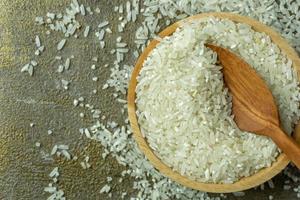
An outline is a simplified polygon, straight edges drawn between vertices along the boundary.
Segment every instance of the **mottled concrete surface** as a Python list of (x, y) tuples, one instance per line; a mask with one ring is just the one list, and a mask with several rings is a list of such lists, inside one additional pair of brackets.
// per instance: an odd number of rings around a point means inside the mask
[[(35, 16), (42, 16), (48, 11), (62, 11), (70, 1), (52, 0), (0, 0), (0, 7), (0, 154), (0, 199), (46, 199), (48, 195), (43, 190), (51, 181), (47, 174), (56, 166), (60, 166), (61, 175), (59, 185), (64, 191), (67, 199), (110, 199), (106, 196), (99, 193), (100, 188), (105, 184), (107, 175), (113, 177), (113, 199), (119, 199), (121, 193), (125, 191), (133, 195), (131, 178), (126, 178), (121, 185), (117, 180), (124, 168), (118, 164), (113, 158), (109, 157), (104, 161), (101, 157), (102, 149), (100, 143), (92, 142), (79, 134), (78, 129), (84, 124), (88, 125), (92, 122), (87, 118), (81, 119), (79, 115), (81, 108), (75, 109), (72, 105), (73, 99), (82, 96), (88, 97), (89, 103), (100, 108), (108, 118), (123, 122), (123, 116), (119, 114), (119, 105), (112, 102), (112, 90), (101, 91), (102, 85), (110, 73), (109, 69), (103, 68), (99, 69), (93, 73), (101, 79), (97, 82), (90, 81), (93, 76), (90, 69), (91, 63), (90, 59), (94, 56), (98, 56), (101, 64), (112, 63), (114, 56), (110, 55), (109, 50), (101, 50), (98, 44), (91, 40), (84, 38), (77, 39), (75, 44), (70, 43), (76, 39), (70, 39), (61, 55), (66, 57), (73, 54), (75, 58), (69, 71), (62, 74), (55, 72), (57, 64), (53, 63), (53, 58), (58, 54), (55, 47), (61, 37), (61, 33), (55, 33), (48, 37), (45, 33), (45, 28), (33, 25)], [(83, 170), (78, 161), (71, 161), (65, 162), (61, 159), (48, 160), (43, 158), (43, 152), (50, 152), (54, 144), (68, 144), (71, 148), (70, 152), (81, 160), (87, 155), (91, 158), (92, 169)], [(237, 198), (230, 195), (228, 199), (267, 199), (270, 194), (277, 196), (275, 199), (287, 200), (296, 199), (295, 193), (282, 190), (283, 178), (279, 176), (275, 178), (276, 190), (248, 190), (246, 197)], [(122, 1), (103, 1), (90, 0), (84, 1), (86, 5), (92, 5), (101, 8), (101, 14), (86, 17), (84, 21), (95, 25), (104, 19), (113, 21), (115, 26), (118, 19), (112, 14), (113, 7)], [(20, 73), (20, 68), (34, 56), (35, 49), (34, 37), (37, 32), (40, 36), (42, 41), (46, 48), (45, 52), (36, 59), (39, 64), (33, 77)], [(63, 78), (72, 82), (68, 91), (57, 88), (57, 83)], [(134, 27), (128, 26), (128, 35), (122, 35), (128, 40), (132, 40)], [(107, 46), (112, 46), (116, 35), (111, 35)], [(53, 135), (47, 136), (48, 128), (54, 129)], [(92, 95), (92, 90), (98, 88), (98, 95)], [(41, 142), (41, 148), (34, 147), (36, 142)], [(30, 128), (29, 123), (35, 123), (34, 127)]]

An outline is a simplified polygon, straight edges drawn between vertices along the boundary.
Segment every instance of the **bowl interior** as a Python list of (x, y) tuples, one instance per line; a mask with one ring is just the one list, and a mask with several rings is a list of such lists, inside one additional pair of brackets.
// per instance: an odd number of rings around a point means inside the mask
[[(128, 113), (133, 135), (139, 147), (155, 168), (159, 170), (162, 174), (183, 185), (190, 188), (206, 192), (221, 193), (227, 193), (245, 190), (261, 184), (267, 181), (279, 173), (288, 165), (289, 161), (285, 154), (280, 154), (270, 167), (262, 169), (253, 175), (248, 177), (243, 178), (236, 182), (231, 184), (220, 184), (204, 183), (192, 180), (174, 171), (156, 156), (150, 147), (147, 141), (143, 136), (141, 132), (137, 121), (135, 99), (136, 96), (135, 91), (137, 83), (137, 78), (145, 60), (151, 51), (155, 48), (159, 41), (153, 39), (140, 56), (132, 73), (128, 91)], [(281, 36), (269, 27), (257, 21), (250, 18), (234, 14), (216, 12), (218, 13), (205, 13), (193, 16), (178, 22), (168, 27), (159, 34), (160, 37), (164, 37), (172, 34), (181, 24), (213, 16), (219, 18), (225, 18), (236, 22), (248, 24), (256, 31), (265, 33), (270, 36), (272, 40), (287, 56), (287, 57), (293, 61), (293, 67), (297, 70), (299, 78), (300, 72), (300, 60), (297, 54)], [(300, 144), (300, 122), (294, 130), (293, 136)]]

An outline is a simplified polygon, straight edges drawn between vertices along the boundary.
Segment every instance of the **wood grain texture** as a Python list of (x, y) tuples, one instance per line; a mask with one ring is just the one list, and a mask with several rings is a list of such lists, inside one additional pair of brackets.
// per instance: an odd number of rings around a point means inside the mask
[[(211, 184), (194, 181), (174, 171), (160, 160), (153, 152), (149, 146), (146, 140), (141, 134), (137, 120), (135, 100), (135, 90), (137, 83), (137, 77), (142, 67), (144, 61), (152, 50), (160, 42), (156, 40), (153, 40), (144, 51), (139, 58), (133, 71), (128, 90), (128, 110), (129, 118), (133, 133), (133, 135), (139, 146), (142, 151), (153, 165), (157, 169), (164, 175), (181, 184), (187, 187), (203, 191), (217, 193), (226, 193), (245, 190), (259, 185), (272, 178), (284, 169), (290, 161), (285, 154), (280, 154), (272, 165), (271, 167), (265, 168), (259, 171), (255, 174), (249, 177), (244, 178), (232, 184)], [(229, 19), (233, 21), (248, 24), (255, 30), (259, 32), (263, 32), (270, 36), (272, 40), (293, 62), (293, 66), (297, 71), (299, 76), (300, 68), (300, 60), (297, 54), (281, 36), (269, 27), (257, 21), (250, 18), (229, 13), (206, 13), (193, 16), (178, 22), (170, 26), (159, 34), (160, 37), (164, 37), (172, 34), (180, 25), (204, 18), (213, 16), (216, 17)], [(294, 132), (294, 136), (299, 143), (300, 140), (300, 125), (299, 123)]]
[(241, 130), (250, 132), (270, 137), (277, 145), (298, 168), (300, 168), (300, 147), (294, 140), (281, 130), (280, 125), (278, 111), (275, 101), (271, 92), (264, 81), (248, 63), (227, 49), (210, 44), (205, 45), (216, 52), (219, 60), (223, 68), (222, 69), (225, 84), (231, 93), (232, 97), (234, 119), (236, 123)]

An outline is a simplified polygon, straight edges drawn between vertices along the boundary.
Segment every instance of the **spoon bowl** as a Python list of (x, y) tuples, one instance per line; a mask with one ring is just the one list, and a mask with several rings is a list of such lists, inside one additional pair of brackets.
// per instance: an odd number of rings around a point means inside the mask
[[(139, 57), (132, 73), (128, 91), (128, 113), (131, 126), (133, 132), (133, 136), (139, 147), (154, 167), (164, 175), (177, 182), (187, 187), (202, 191), (216, 193), (227, 193), (245, 190), (259, 185), (267, 181), (282, 171), (288, 164), (289, 160), (285, 154), (281, 153), (273, 163), (271, 166), (260, 170), (256, 173), (248, 177), (243, 178), (236, 182), (231, 184), (222, 184), (204, 183), (196, 181), (184, 176), (173, 170), (157, 157), (142, 134), (139, 127), (136, 114), (136, 109), (135, 100), (136, 96), (135, 91), (137, 83), (137, 78), (144, 62), (150, 53), (156, 46), (160, 42), (157, 40), (153, 40)], [(250, 25), (255, 31), (267, 33), (272, 40), (287, 56), (287, 57), (293, 61), (293, 67), (300, 71), (300, 60), (297, 54), (280, 35), (267, 26), (257, 21), (247, 17), (229, 13), (219, 13), (206, 13), (193, 16), (178, 22), (168, 27), (158, 35), (162, 38), (172, 34), (182, 23), (189, 23), (196, 20), (213, 16), (219, 18), (228, 19), (238, 23), (242, 23)], [(294, 131), (293, 136), (296, 141), (300, 142), (300, 124), (298, 124)]]

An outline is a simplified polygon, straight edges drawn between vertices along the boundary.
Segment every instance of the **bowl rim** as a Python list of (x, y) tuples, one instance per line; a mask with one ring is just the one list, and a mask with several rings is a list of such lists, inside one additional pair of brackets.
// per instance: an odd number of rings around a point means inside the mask
[[(160, 173), (178, 183), (190, 188), (202, 191), (214, 193), (225, 193), (241, 191), (255, 187), (267, 181), (282, 171), (288, 164), (289, 160), (284, 153), (281, 153), (272, 164), (270, 167), (261, 169), (256, 173), (250, 176), (241, 179), (231, 184), (223, 184), (205, 183), (193, 180), (174, 171), (156, 156), (150, 147), (147, 141), (143, 136), (140, 130), (136, 114), (136, 110), (135, 99), (136, 95), (135, 91), (137, 83), (137, 77), (143, 65), (144, 61), (159, 42), (158, 40), (154, 39), (149, 44), (142, 53), (138, 59), (131, 75), (131, 78), (129, 83), (127, 101), (128, 99), (128, 115), (134, 138), (140, 149), (145, 155), (150, 162)], [(298, 74), (298, 79), (300, 80), (299, 73), (300, 75), (300, 60), (295, 50), (290, 46), (286, 40), (282, 38), (279, 34), (269, 27), (251, 18), (232, 13), (220, 12), (211, 12), (195, 15), (179, 21), (169, 26), (157, 35), (162, 38), (169, 35), (171, 35), (180, 25), (204, 18), (213, 17), (224, 19), (228, 19), (237, 23), (244, 23), (250, 25), (253, 30), (266, 33), (271, 39), (281, 50), (293, 62), (292, 67), (295, 68)], [(293, 137), (300, 143), (300, 123), (298, 123), (294, 131)]]

